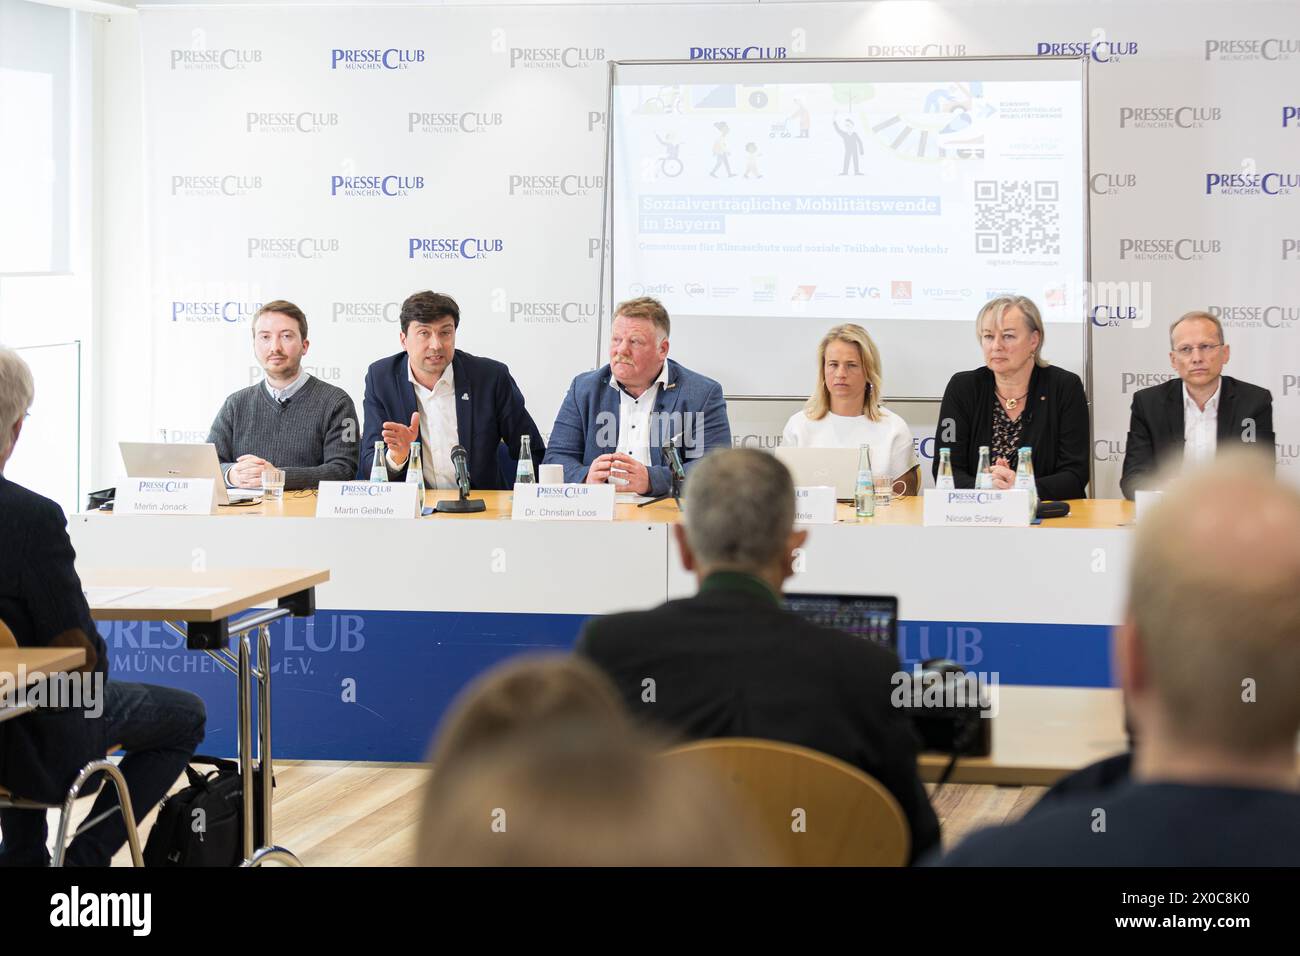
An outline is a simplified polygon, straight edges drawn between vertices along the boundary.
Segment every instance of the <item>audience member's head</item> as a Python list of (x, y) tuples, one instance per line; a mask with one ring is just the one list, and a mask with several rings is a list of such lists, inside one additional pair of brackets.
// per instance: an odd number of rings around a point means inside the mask
[(34, 384), (30, 369), (17, 352), (0, 346), (0, 474), (11, 455), (26, 415), (34, 399)]
[(694, 466), (685, 483), (685, 520), (675, 530), (685, 568), (701, 580), (718, 571), (742, 572), (763, 579), (779, 594), (784, 580), (793, 574), (794, 552), (807, 539), (807, 531), (794, 531), (795, 502), (793, 481), (787, 468), (772, 455), (749, 449), (735, 449), (713, 452)]
[(756, 836), (719, 785), (703, 771), (657, 757), (645, 737), (624, 726), (569, 727), (521, 733), (470, 756), (449, 773), (431, 775), (417, 855), (420, 865), (553, 866), (698, 866), (753, 865), (769, 862), (760, 849), (762, 835)]
[(1300, 728), (1300, 491), (1274, 480), (1267, 462), (1247, 452), (1223, 453), (1212, 465), (1175, 480), (1138, 528), (1132, 566), (1127, 621), (1116, 633), (1116, 659), (1138, 741), (1135, 775), (1147, 779), (1200, 780), (1263, 786), (1296, 785), (1296, 738)]
[(604, 726), (622, 727), (626, 719), (624, 708), (615, 688), (600, 670), (582, 658), (566, 655), (521, 655), (496, 666), (468, 685), (456, 698), (441, 725), (431, 759), (437, 772), (477, 753), (527, 732), (544, 731), (554, 726), (585, 728)]

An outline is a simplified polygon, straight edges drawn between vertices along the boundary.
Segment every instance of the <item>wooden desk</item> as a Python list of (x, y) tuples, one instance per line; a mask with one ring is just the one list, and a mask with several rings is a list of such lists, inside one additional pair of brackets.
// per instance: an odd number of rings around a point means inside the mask
[[(1134, 515), (1134, 503), (1121, 499), (1078, 499), (1070, 502), (1071, 514), (1065, 518), (1044, 520), (1039, 527), (1046, 529), (1061, 528), (1113, 528), (1131, 525)], [(840, 503), (837, 507), (837, 520), (842, 523), (875, 526), (922, 526), (922, 498), (912, 497), (894, 500), (888, 507), (877, 508), (874, 518), (858, 520), (851, 503)], [(220, 507), (217, 513), (224, 516), (314, 517), (316, 505), (316, 493), (309, 491), (290, 491), (278, 502), (263, 501), (256, 505)], [(510, 518), (512, 491), (475, 491), (471, 497), (485, 501), (486, 510), (475, 514), (457, 515), (440, 514), (428, 516), (423, 520), (448, 521), (495, 521)], [(668, 500), (641, 508), (631, 503), (616, 504), (615, 520), (657, 523), (676, 523), (682, 519), (674, 501)], [(433, 506), (437, 501), (457, 498), (458, 493), (452, 490), (426, 492), (426, 505)]]
[[(25, 686), (29, 686), (48, 674), (74, 670), (85, 664), (85, 649), (60, 647), (48, 648), (0, 648), (0, 686), (11, 692), (16, 689), (20, 672)], [(0, 694), (0, 724), (30, 711), (33, 707), (27, 702), (9, 701), (8, 694)]]
[[(992, 719), (992, 753), (987, 757), (967, 757), (959, 760), (949, 781), (954, 783), (1049, 786), (1069, 773), (1127, 749), (1121, 692), (1117, 689), (1053, 687), (1003, 686), (999, 688), (999, 712)], [(924, 753), (919, 759), (920, 776), (925, 782), (936, 782), (950, 759), (946, 754)]]
[(25, 666), (28, 685), (44, 674), (49, 673), (75, 670), (85, 664), (85, 650), (80, 648), (56, 647), (41, 647), (37, 648), (0, 648), (0, 675), (8, 675), (12, 678), (19, 674), (19, 666)]
[(141, 603), (144, 594), (134, 594), (106, 604), (91, 604), (92, 616), (98, 620), (138, 620), (210, 623), (225, 620), (252, 607), (308, 590), (329, 580), (330, 571), (321, 569), (239, 569), (197, 572), (179, 569), (147, 568), (92, 568), (79, 571), (84, 588), (132, 587), (221, 589), (216, 593), (181, 601), (164, 600)]
[[(243, 786), (243, 865), (255, 867), (271, 860), (301, 866), (293, 853), (272, 843), (273, 767), (271, 741), (271, 677), (273, 670), (268, 623), (285, 616), (307, 617), (315, 613), (315, 586), (330, 580), (328, 569), (250, 569), (203, 571), (120, 567), (78, 569), (84, 588), (142, 588), (146, 590), (114, 596), (88, 595), (92, 617), (98, 620), (141, 620), (164, 621), (176, 632), (185, 635), (188, 648), (202, 650), (238, 677), (238, 754)], [(254, 773), (260, 776), (262, 807), (260, 832), (255, 832)], [(248, 615), (232, 624), (230, 617), (271, 601), (278, 601), (278, 608)], [(257, 689), (256, 712), (259, 736), (255, 771), (252, 732), (255, 684)], [(252, 630), (258, 631), (258, 656), (253, 664), (249, 635)], [(238, 638), (238, 657), (232, 656), (226, 648), (232, 635)], [(211, 593), (193, 594), (192, 589), (205, 589)], [(182, 589), (171, 594), (158, 589)]]

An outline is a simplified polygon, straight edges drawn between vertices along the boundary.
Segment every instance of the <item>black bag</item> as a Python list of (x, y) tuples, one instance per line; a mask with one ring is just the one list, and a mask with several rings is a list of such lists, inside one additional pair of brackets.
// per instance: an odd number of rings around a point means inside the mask
[[(237, 866), (242, 860), (242, 781), (237, 762), (195, 754), (191, 759), (193, 763), (213, 766), (215, 770), (204, 775), (187, 765), (185, 771), (190, 785), (166, 798), (161, 805), (143, 852), (145, 865), (162, 867)], [(255, 842), (261, 844), (262, 823), (260, 774), (255, 774)]]

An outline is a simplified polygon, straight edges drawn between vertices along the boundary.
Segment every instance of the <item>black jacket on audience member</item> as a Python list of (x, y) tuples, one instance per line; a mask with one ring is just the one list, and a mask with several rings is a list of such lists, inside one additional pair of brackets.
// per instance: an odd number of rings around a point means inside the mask
[(925, 865), (956, 866), (1064, 866), (1195, 867), (1300, 866), (1300, 793), (1226, 786), (1128, 782), (1100, 791), (1065, 800), (1010, 825), (982, 830), (973, 834), (946, 855), (925, 860)]
[[(66, 522), (61, 508), (53, 501), (0, 476), (0, 619), (9, 627), (20, 647), (74, 646), (86, 649), (88, 670), (108, 674), (108, 651), (94, 624), (74, 566), (75, 553), (66, 530)], [(0, 783), (19, 796), (37, 800), (60, 801), (78, 770), (90, 760), (103, 757), (107, 742), (102, 739), (101, 720), (85, 718), (83, 709), (54, 710), (46, 706), (0, 724)]]
[[(613, 680), (631, 713), (651, 726), (679, 738), (753, 737), (798, 744), (844, 760), (876, 778), (899, 802), (910, 825), (913, 860), (939, 843), (939, 824), (916, 772), (916, 739), (910, 720), (891, 706), (891, 676), (901, 668), (894, 653), (850, 635), (813, 624), (784, 609), (764, 583), (746, 575), (723, 573), (709, 576), (696, 597), (671, 601), (655, 609), (593, 618), (585, 626), (575, 649), (603, 669)], [(655, 680), (655, 702), (642, 702), (644, 679)]]
[[(1020, 444), (1030, 446), (1038, 494), (1044, 501), (1084, 498), (1090, 475), (1090, 433), (1088, 404), (1081, 379), (1074, 373), (1051, 365), (1033, 369), (1027, 393)], [(980, 446), (992, 444), (993, 406), (996, 400), (994, 373), (985, 366), (953, 375), (943, 395), (936, 432), (933, 472), (937, 477), (941, 448), (950, 448), (954, 482), (957, 488), (974, 488)]]
[[(1158, 470), (1169, 463), (1182, 461), (1185, 442), (1183, 381), (1177, 377), (1134, 393), (1120, 484), (1124, 497), (1133, 500), (1136, 491), (1145, 488)], [(1272, 461), (1276, 455), (1271, 392), (1267, 389), (1224, 375), (1221, 379), (1217, 412), (1216, 450), (1228, 445), (1256, 447)], [(1253, 439), (1248, 443), (1242, 439), (1248, 435)]]

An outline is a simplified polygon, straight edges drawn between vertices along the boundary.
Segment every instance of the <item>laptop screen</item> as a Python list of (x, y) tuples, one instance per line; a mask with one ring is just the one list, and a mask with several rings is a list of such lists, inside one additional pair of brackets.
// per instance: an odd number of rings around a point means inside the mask
[(831, 595), (823, 594), (785, 594), (784, 599), (787, 609), (816, 624), (837, 629), (880, 645), (897, 653), (897, 598), (892, 596)]

